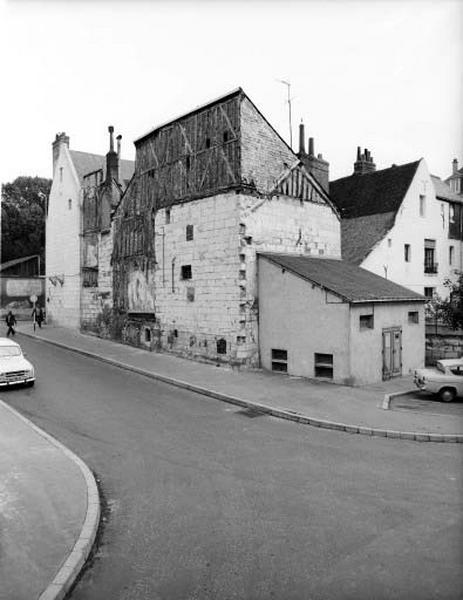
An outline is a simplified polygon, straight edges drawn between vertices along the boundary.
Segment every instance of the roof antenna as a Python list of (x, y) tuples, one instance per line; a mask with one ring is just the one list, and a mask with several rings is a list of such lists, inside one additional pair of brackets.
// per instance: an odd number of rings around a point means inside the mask
[(289, 128), (290, 146), (292, 150), (292, 120), (291, 103), (292, 97), (291, 99), (290, 92), (291, 84), (289, 81), (277, 79), (279, 80), (276, 80), (287, 86), (287, 101), (288, 105), (289, 123)]

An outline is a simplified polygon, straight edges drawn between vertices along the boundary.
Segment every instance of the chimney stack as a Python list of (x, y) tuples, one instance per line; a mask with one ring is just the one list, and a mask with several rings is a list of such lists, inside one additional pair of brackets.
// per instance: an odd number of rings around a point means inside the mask
[(301, 118), (301, 122), (299, 126), (299, 153), (301, 154), (305, 154), (305, 138), (304, 125), (302, 120)]
[(57, 161), (59, 156), (60, 150), (61, 145), (66, 145), (69, 149), (69, 144), (70, 140), (69, 136), (66, 135), (64, 131), (56, 134), (54, 142), (52, 144), (52, 149), (53, 171), (54, 176)]
[(118, 183), (119, 159), (118, 154), (114, 150), (114, 144), (113, 137), (114, 127), (109, 125), (108, 129), (110, 136), (110, 147), (109, 151), (106, 156), (106, 182), (109, 183), (113, 178)]
[(122, 135), (119, 134), (116, 139), (117, 141), (117, 154), (119, 159), (120, 159), (121, 149), (121, 143)]
[(354, 174), (362, 175), (376, 171), (376, 166), (369, 150), (365, 148), (363, 155), (361, 152), (361, 147), (357, 147), (357, 159), (354, 165)]
[(457, 158), (454, 158), (452, 162), (452, 174), (456, 174), (458, 171), (458, 162)]
[(314, 138), (312, 137), (309, 138), (308, 147), (308, 155), (311, 157), (315, 156), (314, 155)]

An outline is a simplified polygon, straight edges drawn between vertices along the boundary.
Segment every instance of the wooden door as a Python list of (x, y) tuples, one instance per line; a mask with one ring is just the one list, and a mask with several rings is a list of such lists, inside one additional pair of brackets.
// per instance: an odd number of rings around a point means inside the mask
[(402, 375), (402, 353), (401, 328), (391, 328), (383, 330), (382, 335), (383, 376), (383, 380)]

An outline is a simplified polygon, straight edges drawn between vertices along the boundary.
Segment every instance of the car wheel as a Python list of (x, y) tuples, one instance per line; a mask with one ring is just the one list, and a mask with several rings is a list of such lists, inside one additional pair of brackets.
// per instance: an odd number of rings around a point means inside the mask
[(35, 383), (35, 381), (30, 381), (32, 382), (28, 382), (24, 385), (26, 385), (26, 387), (33, 387)]
[(451, 388), (444, 388), (440, 390), (439, 395), (441, 401), (445, 402), (449, 402), (453, 401), (456, 395), (455, 389)]

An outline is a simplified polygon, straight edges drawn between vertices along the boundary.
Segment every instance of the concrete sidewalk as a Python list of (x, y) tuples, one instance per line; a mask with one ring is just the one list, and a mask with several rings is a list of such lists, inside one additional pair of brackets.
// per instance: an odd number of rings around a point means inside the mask
[(180, 358), (167, 353), (154, 353), (64, 328), (47, 326), (34, 332), (30, 323), (21, 323), (17, 332), (145, 375), (228, 402), (261, 410), (278, 417), (296, 421), (303, 424), (363, 434), (419, 441), (452, 442), (463, 442), (463, 428), (461, 419), (453, 415), (434, 414), (427, 412), (385, 410), (385, 395), (408, 392), (415, 389), (411, 376), (398, 378), (385, 382), (356, 388), (261, 371), (241, 371)]
[(98, 527), (100, 510), (98, 490), (92, 474), (82, 461), (58, 442), (16, 411), (0, 400), (0, 505), (2, 516), (2, 533), (0, 539), (0, 600), (30, 600), (34, 598), (41, 600), (58, 600), (63, 599), (89, 555)]

